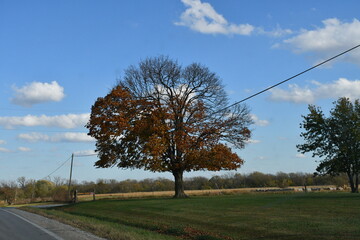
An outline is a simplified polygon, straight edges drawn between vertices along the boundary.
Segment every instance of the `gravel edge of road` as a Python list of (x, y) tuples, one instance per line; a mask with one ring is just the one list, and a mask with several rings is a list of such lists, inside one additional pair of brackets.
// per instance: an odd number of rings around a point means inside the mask
[(61, 238), (68, 240), (107, 240), (97, 236), (74, 227), (43, 216), (28, 212), (19, 209), (13, 208), (7, 208), (7, 211), (11, 212), (20, 216), (37, 225), (53, 233)]

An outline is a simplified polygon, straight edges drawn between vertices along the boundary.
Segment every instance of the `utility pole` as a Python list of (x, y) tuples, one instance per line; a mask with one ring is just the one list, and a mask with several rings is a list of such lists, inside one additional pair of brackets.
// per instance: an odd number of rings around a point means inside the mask
[(71, 186), (72, 174), (73, 164), (74, 154), (72, 154), (71, 159), (70, 175), (69, 180), (68, 191), (68, 195), (71, 201)]

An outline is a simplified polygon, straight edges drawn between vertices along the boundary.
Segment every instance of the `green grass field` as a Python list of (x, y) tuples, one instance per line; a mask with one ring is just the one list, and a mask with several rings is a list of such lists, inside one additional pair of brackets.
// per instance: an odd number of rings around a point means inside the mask
[(92, 202), (85, 202), (49, 210), (36, 210), (63, 219), (87, 230), (111, 239), (194, 239), (198, 240), (205, 239), (213, 240), (220, 239), (334, 239), (360, 239), (360, 195), (347, 193), (323, 193), (303, 193), (271, 194), (265, 193), (211, 196), (199, 196), (186, 199), (138, 199), (116, 200), (104, 200)]

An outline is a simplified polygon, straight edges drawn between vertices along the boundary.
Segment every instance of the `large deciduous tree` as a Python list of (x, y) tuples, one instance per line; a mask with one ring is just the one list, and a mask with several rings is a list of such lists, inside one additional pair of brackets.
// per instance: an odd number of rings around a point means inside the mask
[(92, 107), (90, 119), (86, 127), (90, 130), (88, 134), (96, 139), (96, 149), (99, 159), (94, 166), (105, 168), (115, 166), (122, 168), (136, 168), (161, 172), (171, 172), (175, 179), (175, 197), (185, 197), (183, 182), (183, 172), (195, 170), (209, 170), (213, 171), (238, 169), (244, 161), (225, 144), (227, 143), (236, 148), (243, 148), (251, 133), (248, 127), (252, 122), (248, 108), (244, 105), (237, 105), (230, 108), (225, 108), (228, 104), (227, 95), (217, 75), (204, 66), (195, 63), (183, 68), (176, 62), (164, 56), (144, 60), (137, 66), (130, 66), (125, 72), (124, 76), (112, 90), (104, 97), (99, 97)]
[(337, 175), (340, 173), (345, 173), (347, 174), (352, 193), (358, 192), (359, 177), (360, 169), (360, 104), (358, 99), (352, 102), (347, 98), (339, 98), (335, 103), (335, 107), (330, 111), (330, 115), (326, 117), (320, 108), (313, 105), (309, 105), (310, 112), (307, 116), (303, 116), (304, 119), (301, 126), (306, 131), (300, 134), (306, 142), (297, 146), (300, 152), (304, 153), (309, 152), (313, 152), (313, 156), (317, 156), (323, 158), (317, 168), (318, 173), (323, 174)]

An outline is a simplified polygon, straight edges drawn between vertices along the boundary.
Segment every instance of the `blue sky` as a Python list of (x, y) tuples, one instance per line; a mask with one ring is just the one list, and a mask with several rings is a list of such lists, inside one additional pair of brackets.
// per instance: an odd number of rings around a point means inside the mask
[[(18, 177), (40, 179), (49, 175), (70, 157), (72, 153), (79, 155), (93, 153), (95, 141), (86, 135), (85, 125), (88, 119), (91, 106), (98, 97), (103, 96), (112, 88), (128, 66), (148, 57), (167, 55), (183, 65), (198, 62), (208, 67), (221, 78), (232, 102), (238, 101), (252, 94), (302, 71), (325, 59), (360, 43), (360, 2), (355, 0), (341, 1), (259, 1), (171, 0), (97, 1), (93, 0), (63, 1), (0, 1), (0, 180), (14, 180)], [(303, 75), (272, 90), (247, 101), (253, 115), (253, 137), (244, 150), (237, 151), (246, 163), (236, 172), (245, 173), (259, 171), (267, 173), (286, 172), (314, 172), (317, 164), (310, 154), (302, 155), (297, 152), (296, 144), (302, 143), (299, 125), (302, 120), (301, 115), (307, 114), (307, 104), (320, 105), (326, 113), (338, 97), (360, 98), (360, 48), (343, 57)], [(96, 157), (75, 157), (74, 178), (80, 181), (102, 178), (124, 180), (163, 177), (171, 178), (171, 174), (161, 174), (137, 170), (97, 169), (93, 167)], [(68, 177), (69, 165), (69, 161), (50, 176)], [(184, 176), (210, 176), (226, 172), (191, 172)]]

